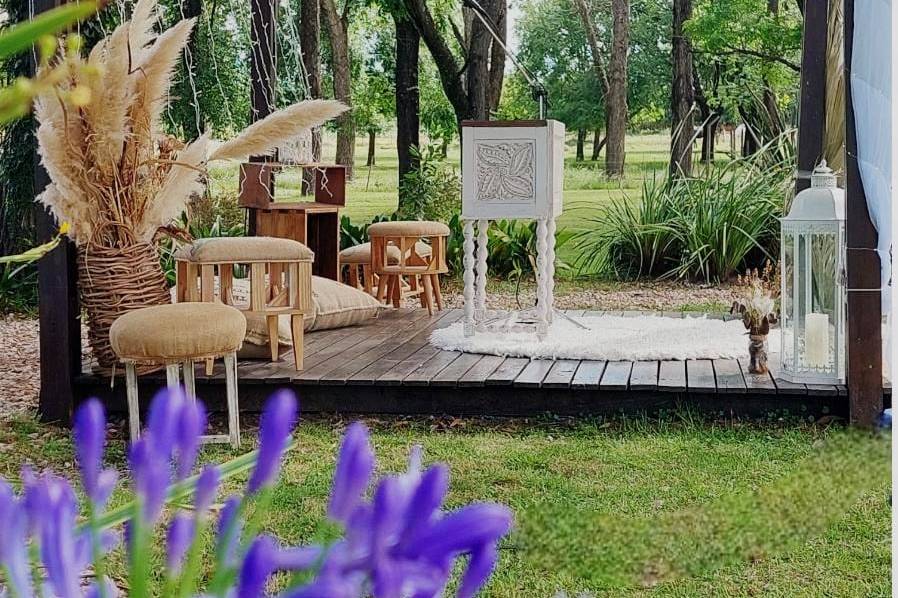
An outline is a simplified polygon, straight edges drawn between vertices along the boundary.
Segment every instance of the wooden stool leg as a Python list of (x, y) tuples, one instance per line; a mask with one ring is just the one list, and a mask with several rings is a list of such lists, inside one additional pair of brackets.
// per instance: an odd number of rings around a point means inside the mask
[(193, 359), (189, 359), (184, 361), (182, 365), (183, 369), (183, 378), (187, 397), (191, 400), (196, 401), (195, 378), (195, 367)]
[(432, 274), (432, 284), (434, 296), (435, 297), (438, 310), (443, 310), (444, 306), (440, 288), (440, 280), (438, 274)]
[(140, 434), (140, 425), (138, 393), (136, 368), (134, 362), (127, 362), (125, 365), (127, 404), (128, 402), (130, 438), (132, 443), (138, 439)]
[(393, 281), (393, 291), (392, 300), (394, 308), (401, 308), (402, 288), (402, 279), (400, 275), (396, 275), (392, 277)]
[(292, 338), (295, 367), (298, 371), (303, 369), (304, 343), (304, 319), (302, 314), (293, 314), (291, 317), (291, 333)]
[(175, 363), (166, 365), (166, 380), (167, 388), (172, 389), (178, 387), (179, 383), (179, 364)]
[[(425, 293), (426, 284), (424, 280), (427, 276), (421, 276), (420, 283), (416, 282), (415, 288), (419, 289), (419, 297), (422, 309), (429, 309), (429, 301), (430, 297)], [(413, 280), (418, 279), (417, 275), (413, 275)]]
[(214, 369), (214, 359), (206, 359), (205, 362), (205, 374), (207, 377), (212, 376)]
[(364, 291), (370, 295), (373, 295), (372, 274), (370, 265), (364, 264), (366, 265), (362, 265), (362, 276), (363, 278), (362, 282)]
[(271, 359), (273, 362), (278, 360), (279, 348), (278, 319), (278, 315), (269, 315), (267, 318), (269, 341), (269, 346), (271, 354)]
[(386, 275), (382, 274), (378, 275), (377, 290), (375, 296), (379, 302), (383, 303), (385, 299), (385, 291), (387, 287), (388, 280)]
[(233, 448), (239, 448), (240, 442), (239, 415), (238, 389), (236, 360), (236, 352), (228, 354), (223, 358), (225, 368), (226, 386), (229, 427), (229, 439)]
[(348, 275), (348, 285), (354, 288), (360, 288), (358, 276), (358, 264), (349, 264)]
[(428, 275), (424, 275), (423, 278), (423, 295), (426, 296), (426, 305), (429, 315), (433, 315), (433, 305), (432, 286), (431, 277)]

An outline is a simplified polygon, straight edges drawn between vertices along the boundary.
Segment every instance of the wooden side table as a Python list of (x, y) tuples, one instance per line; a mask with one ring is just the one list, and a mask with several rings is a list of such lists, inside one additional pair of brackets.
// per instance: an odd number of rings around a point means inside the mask
[[(298, 164), (283, 162), (249, 162), (240, 165), (239, 204), (249, 210), (249, 230), (251, 235), (278, 237), (292, 239), (304, 244), (315, 253), (313, 274), (339, 281), (339, 246), (340, 232), (339, 211), (345, 204), (346, 168), (340, 165)], [(276, 173), (288, 168), (314, 171), (314, 202), (274, 202)]]

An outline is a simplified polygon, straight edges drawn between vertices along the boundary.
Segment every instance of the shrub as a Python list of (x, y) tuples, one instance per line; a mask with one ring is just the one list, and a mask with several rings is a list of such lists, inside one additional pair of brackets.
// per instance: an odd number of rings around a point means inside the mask
[(410, 148), (419, 161), (419, 167), (405, 175), (400, 183), (400, 193), (402, 200), (398, 213), (401, 220), (432, 220), (447, 222), (460, 211), (461, 184), (458, 172), (443, 159), (436, 148), (428, 146), (422, 151)]
[(693, 178), (676, 178), (652, 179), (644, 182), (642, 202), (635, 204), (628, 198), (616, 199), (597, 217), (591, 219), (596, 226), (577, 234), (575, 242), (580, 252), (576, 263), (582, 270), (605, 271), (624, 279), (642, 276), (686, 278), (708, 282), (730, 279), (739, 270), (762, 266), (766, 259), (777, 260), (779, 223), (791, 188), (792, 160), (778, 141), (767, 146), (752, 157), (707, 166), (702, 174)]
[[(81, 407), (75, 417), (75, 448), (85, 497), (80, 503), (69, 480), (51, 473), (37, 473), (24, 469), (20, 494), (0, 476), (0, 595), (25, 596), (50, 595), (66, 598), (119, 595), (113, 580), (127, 579), (129, 596), (268, 596), (272, 579), (278, 579), (279, 597), (435, 596), (441, 593), (454, 569), (461, 572), (457, 595), (472, 598), (487, 581), (498, 558), (497, 544), (511, 526), (511, 512), (501, 504), (475, 503), (447, 513), (442, 506), (448, 490), (448, 468), (438, 463), (422, 471), (420, 448), (413, 449), (407, 472), (383, 477), (372, 485), (375, 459), (367, 430), (360, 422), (351, 425), (342, 440), (327, 511), (328, 519), (345, 529), (345, 537), (330, 544), (284, 548), (273, 536), (259, 532), (268, 514), (281, 461), (292, 444), (291, 436), (298, 412), (294, 394), (282, 390), (269, 400), (261, 419), (259, 449), (221, 465), (207, 465), (191, 477), (207, 419), (203, 404), (189, 400), (181, 390), (161, 392), (152, 403), (144, 436), (129, 447), (128, 457), (134, 500), (111, 511), (105, 508), (120, 478), (116, 470), (104, 467), (105, 418), (101, 404), (95, 398)], [(221, 481), (252, 469), (244, 494), (227, 496), (220, 509), (214, 508)], [(124, 543), (124, 569), (108, 554)], [(164, 542), (164, 561), (156, 568), (154, 544)], [(457, 560), (469, 554), (466, 565), (453, 568)], [(92, 581), (85, 583), (81, 576), (90, 567)], [(169, 517), (162, 516), (167, 503), (173, 510)], [(206, 554), (211, 535), (211, 554)]]

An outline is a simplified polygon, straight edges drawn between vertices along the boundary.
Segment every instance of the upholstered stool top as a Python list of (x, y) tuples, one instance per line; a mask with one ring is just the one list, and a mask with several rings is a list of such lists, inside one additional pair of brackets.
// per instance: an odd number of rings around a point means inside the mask
[(126, 313), (114, 321), (110, 329), (110, 344), (119, 358), (124, 360), (157, 363), (172, 363), (190, 359), (215, 357), (238, 351), (246, 335), (246, 319), (240, 311), (233, 307), (216, 303), (189, 302), (144, 308)]
[[(340, 251), (340, 262), (343, 264), (371, 264), (371, 245), (369, 241)], [(395, 264), (399, 263), (400, 255), (399, 247), (394, 245), (388, 245), (386, 249), (387, 251), (387, 260), (389, 264)], [(421, 241), (415, 242), (415, 249), (417, 254), (422, 257), (430, 256), (432, 252), (430, 245)]]
[(433, 221), (385, 221), (372, 224), (369, 226), (368, 231), (369, 236), (406, 236), (408, 237), (417, 236), (425, 237), (430, 236), (447, 236), (451, 233), (448, 226), (442, 223)]
[(195, 263), (252, 262), (273, 261), (314, 261), (314, 253), (303, 244), (295, 240), (272, 237), (222, 237), (198, 239), (191, 244), (183, 247), (176, 253), (175, 258)]

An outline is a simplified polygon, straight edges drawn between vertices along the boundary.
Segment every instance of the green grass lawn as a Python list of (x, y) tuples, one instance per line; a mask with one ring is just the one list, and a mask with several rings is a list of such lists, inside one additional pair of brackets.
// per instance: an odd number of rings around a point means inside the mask
[[(370, 422), (381, 472), (399, 471), (412, 444), (423, 444), (427, 461), (447, 461), (451, 469), (450, 507), (479, 499), (505, 502), (516, 512), (516, 529), (501, 546), (500, 565), (484, 596), (653, 596), (888, 596), (890, 568), (889, 460), (887, 440), (837, 426), (826, 429), (793, 421), (765, 424), (695, 422), (687, 413), (676, 413), (660, 421), (631, 420), (385, 420)], [(314, 418), (300, 423), (297, 449), (289, 454), (266, 527), (286, 542), (297, 543), (333, 535), (334, 529), (322, 519), (343, 420)], [(26, 419), (0, 424), (0, 475), (15, 477), (24, 462), (58, 468), (67, 475), (75, 475), (67, 432)], [(205, 459), (223, 459), (235, 454), (224, 448), (207, 448)], [(113, 453), (121, 460), (122, 442), (116, 441)]]
[[(608, 180), (604, 174), (604, 153), (598, 162), (575, 160), (575, 139), (569, 135), (566, 148), (565, 171), (564, 212), (558, 221), (558, 227), (577, 231), (593, 224), (585, 218), (599, 216), (601, 208), (614, 198), (641, 199), (643, 179), (661, 175), (666, 171), (669, 152), (669, 134), (635, 134), (627, 137), (627, 163), (625, 176), (620, 179)], [(353, 180), (349, 183), (347, 203), (344, 213), (354, 221), (370, 221), (375, 215), (392, 213), (398, 206), (398, 162), (394, 136), (385, 135), (378, 138), (376, 144), (376, 164), (370, 168), (365, 166), (367, 151), (367, 138), (358, 138), (356, 143), (355, 172)], [(229, 164), (212, 167), (212, 193), (235, 193), (237, 185), (237, 166)], [(298, 173), (289, 171), (279, 176), (276, 198), (284, 201), (300, 199), (300, 181)], [(335, 142), (334, 135), (325, 135), (322, 161), (333, 160)], [(449, 149), (448, 161), (459, 169), (459, 145), (454, 143)], [(570, 260), (573, 256), (573, 246), (569, 245), (558, 252), (561, 259)]]

